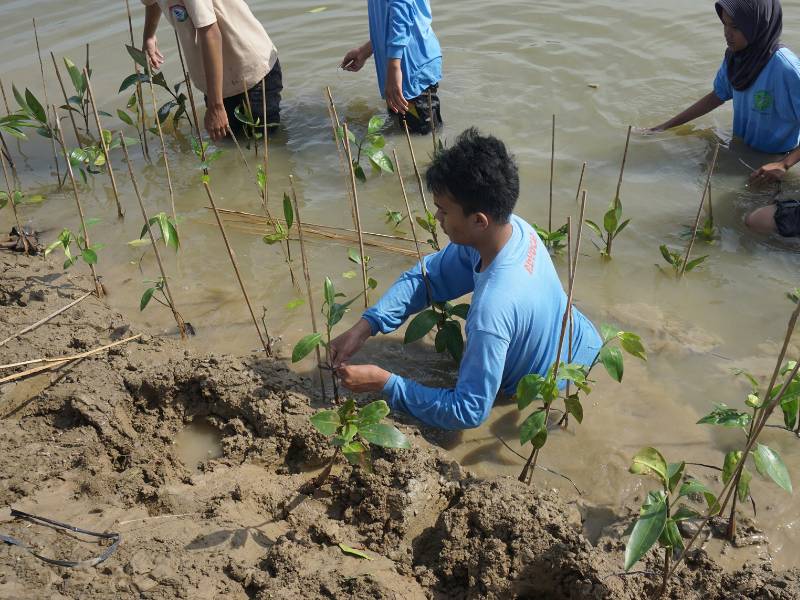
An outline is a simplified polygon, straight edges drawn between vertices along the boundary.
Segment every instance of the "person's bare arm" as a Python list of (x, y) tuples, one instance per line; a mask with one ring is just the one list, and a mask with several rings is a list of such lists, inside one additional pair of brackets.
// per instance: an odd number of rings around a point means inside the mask
[(160, 52), (157, 45), (156, 33), (161, 15), (161, 9), (157, 3), (146, 6), (144, 31), (143, 36), (143, 45), (142, 47), (148, 58), (150, 65), (153, 70), (158, 70), (164, 62), (164, 57)]
[(781, 161), (770, 163), (764, 165), (753, 173), (750, 178), (750, 182), (756, 184), (767, 183), (782, 180), (789, 169), (800, 161), (800, 147), (791, 152)]
[(682, 125), (700, 117), (714, 110), (725, 103), (712, 91), (688, 108), (671, 119), (659, 125), (648, 130), (650, 132), (658, 132)]
[(223, 80), (223, 62), (221, 33), (217, 22), (197, 30), (202, 56), (207, 89), (207, 109), (204, 122), (206, 129), (213, 140), (218, 141), (226, 136), (229, 123), (224, 105), (222, 88)]
[(348, 51), (341, 63), (340, 67), (345, 70), (355, 72), (359, 71), (364, 65), (367, 59), (373, 54), (373, 50), (371, 41), (368, 41), (360, 47)]

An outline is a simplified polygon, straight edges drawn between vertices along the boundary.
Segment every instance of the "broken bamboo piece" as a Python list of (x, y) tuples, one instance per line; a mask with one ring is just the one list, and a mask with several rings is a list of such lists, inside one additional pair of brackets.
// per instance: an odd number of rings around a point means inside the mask
[(168, 299), (170, 308), (177, 325), (182, 339), (186, 339), (187, 331), (186, 324), (177, 309), (169, 286), (168, 279), (161, 257), (155, 237), (152, 232), (150, 221), (145, 208), (143, 202), (133, 170), (126, 143), (122, 132), (119, 133), (120, 139), (132, 184), (151, 243), (164, 284), (164, 290)]
[[(409, 150), (411, 157), (414, 170), (417, 180), (419, 191), (426, 216), (432, 214), (429, 210), (425, 194), (422, 176), (417, 163), (410, 134), (406, 120), (402, 120)], [(435, 228), (431, 233), (433, 241), (437, 250), (440, 248), (438, 237)]]
[(264, 179), (264, 189), (262, 190), (265, 213), (268, 211), (269, 201), (269, 197), (268, 190), (269, 186), (268, 169), (268, 134), (267, 115), (266, 92), (266, 87), (265, 78), (261, 80), (263, 132), (262, 131), (263, 141), (263, 155), (262, 164)]
[(717, 142), (708, 172), (706, 181), (704, 186), (700, 204), (692, 230), (692, 235), (688, 244), (686, 252), (679, 276), (679, 278), (685, 274), (690, 255), (697, 237), (697, 233), (701, 216), (707, 195), (710, 189), (711, 179), (717, 162), (720, 146)]
[(88, 72), (85, 68), (83, 73), (87, 83), (87, 92), (90, 101), (96, 124), (101, 145), (106, 162), (106, 166), (114, 195), (118, 213), (118, 217), (124, 218), (124, 211), (119, 196), (118, 190), (110, 156), (109, 147), (105, 137), (95, 99)]
[(343, 152), (344, 141), (339, 139), (339, 131), (341, 126), (330, 86), (326, 86), (325, 89), (328, 101), (328, 110), (332, 128), (334, 140), (336, 144), (341, 170), (349, 203), (354, 228), (356, 224), (355, 214), (353, 208), (352, 194), (349, 182), (349, 171), (345, 161), (344, 150)]
[[(45, 77), (43, 64), (40, 47), (35, 17), (32, 21), (35, 41), (43, 88), (43, 93), (45, 101), (45, 106), (50, 106)], [(61, 181), (60, 168), (57, 153), (56, 143), (53, 135), (50, 135), (52, 149), (59, 189), (60, 189), (62, 184)]]
[(548, 225), (548, 232), (552, 232), (553, 193), (554, 181), (555, 148), (556, 117), (553, 113), (552, 118), (551, 147), (550, 176), (549, 189), (549, 202)]
[(364, 300), (365, 309), (369, 307), (369, 300), (368, 293), (369, 287), (367, 273), (367, 258), (364, 249), (364, 244), (357, 193), (355, 171), (352, 164), (352, 157), (348, 134), (348, 126), (346, 122), (343, 125), (343, 135), (345, 147), (345, 151), (350, 167), (350, 179), (353, 201), (353, 207), (356, 220), (356, 227), (358, 238), (363, 282)]
[(585, 173), (587, 166), (587, 162), (583, 162), (577, 190), (576, 195), (575, 202), (578, 203), (580, 199), (581, 191), (583, 184)]
[[(65, 106), (69, 106), (69, 99), (63, 81), (58, 63), (52, 51), (51, 50), (50, 54), (59, 85), (65, 102)], [(76, 138), (76, 142), (78, 146), (82, 146), (82, 144), (77, 125), (74, 118), (73, 111), (67, 109), (67, 113), (70, 119), (73, 129), (74, 134)], [(58, 118), (57, 113), (54, 117)]]
[(0, 342), (0, 347), (15, 339), (20, 337), (34, 330), (48, 322), (84, 300), (95, 292), (87, 292), (87, 293), (63, 307), (57, 310), (44, 318), (12, 335), (1, 341)]
[(432, 95), (432, 91), (429, 89), (427, 94), (428, 98), (428, 105), (431, 124), (431, 130), (433, 146), (433, 152), (432, 156), (435, 156), (438, 151), (438, 146), (436, 132), (436, 121), (434, 115), (433, 108)]
[[(149, 146), (147, 139), (146, 114), (144, 106), (144, 101), (141, 83), (137, 76), (136, 89), (136, 95), (139, 108), (139, 114), (141, 130), (141, 143), (144, 157), (150, 162)], [(136, 46), (134, 38), (131, 12), (129, 0), (125, 0), (130, 40), (130, 44), (132, 47)], [(139, 65), (133, 60), (134, 67), (136, 75), (140, 75)], [(157, 115), (154, 115), (154, 116), (157, 121)], [(149, 56), (147, 59), (149, 65)]]

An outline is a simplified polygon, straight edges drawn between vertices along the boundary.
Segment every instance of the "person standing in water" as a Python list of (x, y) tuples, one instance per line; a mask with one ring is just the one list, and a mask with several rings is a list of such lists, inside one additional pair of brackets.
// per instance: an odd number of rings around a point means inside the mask
[(368, 0), (368, 11), (370, 40), (363, 45), (346, 53), (340, 68), (354, 72), (360, 71), (369, 57), (374, 55), (379, 89), (391, 112), (397, 114), (399, 119), (406, 121), (410, 130), (415, 133), (429, 134), (433, 125), (438, 129), (442, 124), (438, 86), (442, 76), (442, 54), (439, 42), (432, 28), (432, 15), (429, 0)]
[[(779, 0), (718, 0), (715, 5), (717, 13), (723, 24), (727, 48), (724, 59), (715, 79), (712, 91), (679, 115), (647, 131), (654, 132), (663, 131), (686, 123), (710, 112), (732, 99), (734, 112), (733, 133), (755, 150), (766, 153), (786, 155), (782, 160), (765, 164), (752, 174), (750, 183), (763, 183), (781, 180), (789, 169), (800, 161), (800, 59), (780, 42), (782, 30), (782, 8)], [(754, 231), (765, 233), (777, 232), (784, 237), (800, 236), (800, 200), (785, 200), (756, 210), (747, 215), (746, 223)]]
[[(246, 89), (254, 117), (273, 125), (279, 123), (282, 86), (282, 73), (276, 49), (261, 23), (257, 20), (244, 0), (141, 0), (146, 7), (143, 47), (153, 70), (158, 70), (165, 60), (157, 45), (156, 32), (162, 12), (177, 32), (191, 79), (195, 86), (204, 93), (207, 109), (204, 121), (205, 128), (214, 141), (225, 138), (229, 126), (236, 134), (242, 130), (242, 124), (234, 117), (235, 109), (246, 101)], [(262, 79), (265, 83), (267, 115), (262, 115)]]

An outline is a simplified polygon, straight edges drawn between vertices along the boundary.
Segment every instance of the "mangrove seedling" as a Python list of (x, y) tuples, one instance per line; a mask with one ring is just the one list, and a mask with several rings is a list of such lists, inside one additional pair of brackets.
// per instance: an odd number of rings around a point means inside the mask
[(146, 307), (150, 304), (151, 300), (155, 300), (159, 304), (170, 310), (175, 318), (183, 327), (183, 331), (190, 335), (195, 335), (195, 331), (191, 323), (185, 321), (172, 302), (169, 295), (166, 290), (166, 279), (160, 276), (158, 280), (146, 280), (145, 283), (149, 285), (143, 294), (140, 300), (140, 311), (144, 311)]
[[(353, 248), (348, 248), (348, 260), (354, 264), (360, 267), (362, 266), (362, 260), (357, 250)], [(368, 277), (367, 282), (368, 288), (373, 290), (377, 288), (378, 282), (373, 277)], [(363, 261), (366, 271), (368, 272), (374, 268), (370, 266), (371, 256), (365, 256)], [(347, 279), (354, 279), (358, 274), (354, 271), (349, 271), (342, 274), (343, 277)]]
[(438, 353), (447, 352), (457, 363), (461, 362), (465, 344), (461, 324), (455, 317), (466, 320), (470, 305), (465, 303), (454, 305), (449, 302), (434, 302), (430, 308), (423, 311), (414, 317), (406, 330), (404, 338), (404, 344), (409, 344), (421, 339), (436, 327), (437, 331), (435, 338), (435, 348)]
[[(357, 179), (363, 183), (367, 181), (366, 175), (361, 164), (362, 154), (367, 156), (373, 172), (378, 173), (385, 172), (394, 173), (394, 166), (391, 160), (384, 151), (386, 140), (380, 132), (385, 123), (385, 117), (379, 116), (373, 116), (368, 123), (367, 131), (359, 140), (352, 131), (348, 129), (348, 137), (350, 144), (356, 147), (357, 151), (356, 155), (352, 160), (353, 168)], [(343, 140), (344, 128), (339, 126), (337, 133), (339, 140)]]
[(394, 231), (400, 233), (399, 228), (402, 223), (407, 217), (407, 215), (403, 215), (401, 212), (393, 210), (387, 207), (386, 206), (385, 217), (385, 223), (391, 227)]
[(24, 112), (19, 112), (0, 117), (0, 133), (6, 133), (20, 140), (26, 140), (27, 137), (22, 128), (32, 128), (37, 127), (37, 122)]
[(353, 399), (349, 399), (337, 410), (321, 410), (309, 418), (314, 428), (325, 436), (331, 438), (330, 444), (335, 448), (335, 452), (328, 465), (315, 482), (315, 486), (322, 484), (328, 476), (340, 451), (350, 464), (371, 470), (371, 456), (369, 450), (370, 444), (386, 448), (409, 449), (411, 445), (406, 436), (394, 426), (382, 421), (391, 412), (385, 400), (378, 400), (358, 409)]
[[(173, 86), (168, 84), (162, 72), (152, 73), (152, 83), (166, 90), (172, 98), (157, 109), (156, 113), (159, 123), (163, 125), (169, 118), (174, 108), (176, 111), (172, 114), (173, 122), (173, 127), (177, 130), (181, 118), (185, 118), (191, 127), (191, 121), (188, 111), (188, 97), (179, 90), (185, 82), (181, 81)], [(122, 82), (119, 89), (119, 94), (135, 85), (149, 83), (151, 79), (147, 73), (151, 73), (147, 59), (144, 52), (130, 45), (125, 46), (133, 61), (144, 69), (144, 73), (134, 73), (126, 77)], [(148, 130), (154, 134), (158, 134), (157, 127), (152, 127)]]
[(223, 151), (219, 149), (207, 141), (198, 140), (192, 136), (191, 141), (193, 152), (200, 162), (199, 168), (203, 171), (202, 180), (205, 184), (210, 181), (208, 171), (212, 162), (219, 158)]
[(532, 225), (547, 249), (554, 254), (559, 254), (565, 248), (568, 235), (568, 228), (567, 224), (554, 231), (547, 231), (535, 224)]
[(176, 253), (180, 246), (180, 241), (175, 222), (173, 218), (163, 211), (149, 218), (148, 223), (143, 226), (139, 239), (142, 240), (152, 226), (156, 226), (166, 247), (172, 248)]
[[(65, 110), (75, 112), (83, 117), (84, 123), (84, 135), (90, 136), (89, 122), (91, 111), (90, 102), (88, 94), (88, 78), (68, 57), (64, 57), (63, 60), (73, 86), (75, 94), (67, 98), (67, 102), (59, 108)], [(86, 70), (89, 78), (91, 77), (92, 71), (87, 62)], [(101, 115), (111, 117), (108, 113), (99, 111)]]
[(682, 272), (689, 272), (693, 270), (705, 261), (708, 257), (708, 254), (691, 260), (686, 264), (684, 270), (684, 254), (670, 250), (666, 245), (661, 245), (659, 248), (662, 256), (672, 269), (676, 277), (680, 276)]
[[(739, 369), (735, 374), (745, 376), (751, 385), (751, 392), (745, 400), (746, 410), (741, 410), (717, 403), (713, 411), (698, 421), (698, 424), (707, 424), (741, 430), (745, 437), (748, 447), (753, 433), (753, 423), (758, 421), (766, 402), (761, 398), (758, 383), (752, 375)], [(725, 454), (722, 470), (723, 483), (727, 484), (733, 479), (742, 460), (752, 458), (757, 471), (763, 477), (767, 477), (787, 492), (792, 493), (792, 485), (788, 470), (779, 454), (774, 450), (763, 444), (757, 442), (746, 458), (742, 451), (731, 451)], [(731, 540), (735, 537), (736, 525), (736, 501), (746, 502), (751, 494), (752, 473), (743, 464), (736, 482), (736, 491), (728, 520), (728, 535)], [(800, 382), (795, 380), (787, 382), (787, 387), (780, 401), (787, 427), (791, 430), (795, 424), (800, 396)], [(783, 367), (780, 374), (784, 377), (795, 368), (796, 363), (792, 362)], [(781, 388), (774, 388), (770, 400), (775, 399)]]
[[(713, 216), (707, 216), (703, 223), (702, 227), (697, 229), (697, 238), (707, 244), (712, 244), (719, 240), (719, 231), (714, 222)], [(693, 234), (693, 231), (691, 227), (687, 225), (681, 235), (682, 238), (687, 239), (691, 238)]]
[(433, 250), (438, 252), (441, 248), (438, 239), (438, 222), (433, 213), (429, 210), (425, 209), (425, 217), (416, 216), (416, 221), (423, 229), (431, 235), (427, 242)]
[[(29, 196), (18, 190), (12, 190), (13, 203), (15, 206), (26, 205), (33, 205), (42, 203), (45, 199), (45, 196), (37, 194)], [(8, 192), (0, 191), (0, 210), (7, 206), (9, 197)]]
[(703, 484), (696, 479), (688, 478), (685, 472), (686, 462), (668, 463), (657, 449), (648, 447), (641, 450), (634, 456), (630, 469), (632, 474), (656, 477), (662, 488), (649, 492), (640, 510), (640, 515), (635, 524), (626, 547), (624, 569), (628, 571), (652, 548), (657, 545), (664, 550), (664, 558), (661, 589), (658, 598), (665, 593), (672, 560), (685, 548), (677, 523), (685, 520), (702, 518), (701, 514), (685, 504), (675, 508), (680, 499), (702, 494), (711, 513), (719, 512), (719, 504), (716, 496)]
[(19, 106), (19, 112), (11, 114), (4, 118), (5, 124), (2, 130), (21, 139), (26, 139), (21, 130), (22, 127), (30, 127), (35, 128), (38, 134), (45, 138), (49, 138), (53, 137), (53, 129), (48, 119), (47, 113), (44, 107), (34, 94), (26, 87), (24, 95), (12, 83), (12, 92)]
[[(60, 246), (63, 250), (65, 258), (63, 268), (67, 270), (82, 259), (87, 265), (95, 265), (98, 261), (98, 251), (103, 248), (103, 244), (93, 244), (89, 245), (82, 234), (78, 233), (77, 234), (66, 228), (64, 228), (57, 239), (45, 249), (45, 256), (47, 256), (53, 251)], [(86, 219), (86, 226), (88, 227), (99, 222), (99, 219)], [(71, 250), (74, 244), (76, 250)]]
[[(102, 141), (98, 141), (85, 147), (72, 149), (69, 154), (69, 160), (73, 168), (78, 170), (84, 183), (88, 184), (88, 176), (103, 173), (106, 166), (106, 159)], [(104, 140), (109, 152), (121, 147), (121, 140), (110, 131), (104, 129), (102, 133)], [(126, 143), (135, 145), (136, 141), (130, 138), (126, 138)]]
[(256, 150), (258, 146), (257, 142), (263, 138), (263, 132), (264, 126), (260, 117), (255, 117), (253, 113), (251, 105), (248, 101), (245, 100), (235, 109), (234, 114), (235, 118), (243, 125), (242, 130), (247, 141), (246, 146), (249, 150), (251, 146), (251, 140), (256, 142)]
[(622, 221), (623, 211), (622, 203), (618, 196), (616, 197), (605, 214), (603, 220), (603, 228), (593, 221), (587, 219), (586, 224), (600, 239), (603, 245), (602, 247), (597, 244), (595, 244), (600, 250), (603, 257), (611, 259), (612, 246), (614, 239), (630, 224), (630, 218)]
[[(283, 208), (285, 225), (277, 220), (273, 220), (274, 232), (263, 237), (264, 243), (270, 245), (284, 241), (289, 239), (289, 233), (294, 223), (294, 211), (292, 205), (292, 201), (288, 194), (284, 192), (283, 203)], [(263, 173), (262, 167), (259, 167), (259, 173)]]

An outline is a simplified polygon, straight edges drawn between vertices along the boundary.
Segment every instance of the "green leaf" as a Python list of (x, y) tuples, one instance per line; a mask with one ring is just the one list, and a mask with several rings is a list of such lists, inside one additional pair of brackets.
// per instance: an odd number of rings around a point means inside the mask
[(600, 228), (596, 223), (592, 221), (587, 219), (585, 222), (585, 225), (595, 232), (598, 236), (602, 238), (603, 236), (602, 230)]
[(628, 219), (627, 220), (620, 224), (614, 233), (614, 237), (616, 237), (628, 226), (631, 221), (632, 220)]
[(377, 280), (373, 278), (368, 278), (368, 287), (373, 290), (377, 288), (378, 284)]
[(685, 520), (702, 518), (702, 515), (696, 511), (688, 507), (682, 505), (678, 509), (672, 516), (672, 519), (676, 522), (684, 521)]
[(422, 338), (430, 332), (438, 323), (439, 317), (438, 313), (432, 309), (428, 309), (418, 314), (410, 323), (405, 333), (404, 342), (406, 344), (412, 343)]
[(342, 424), (338, 413), (333, 410), (324, 410), (316, 413), (310, 417), (310, 421), (314, 428), (321, 433), (326, 436), (334, 435)]
[(646, 360), (646, 352), (639, 336), (630, 332), (619, 332), (618, 335), (622, 347), (625, 351), (634, 356), (643, 360)]
[[(125, 78), (121, 83), (119, 88), (118, 93), (121, 93), (132, 86), (138, 83), (144, 83), (149, 81), (148, 75), (140, 73), (133, 73)], [(122, 119), (123, 121), (126, 119)], [(119, 116), (119, 110), (118, 113)]]
[(352, 248), (348, 248), (348, 260), (356, 264), (361, 265), (361, 258), (360, 254), (356, 250)]
[(779, 486), (787, 492), (792, 493), (792, 485), (788, 469), (779, 455), (768, 447), (762, 444), (758, 444), (754, 454), (754, 458), (757, 469), (760, 474), (768, 476)]
[(603, 223), (604, 228), (607, 233), (612, 234), (616, 231), (618, 225), (619, 219), (617, 210), (613, 207), (605, 213)]
[(88, 264), (92, 265), (97, 263), (98, 257), (95, 251), (91, 249), (87, 248), (87, 249), (82, 250), (82, 257), (84, 261)]
[(601, 362), (609, 374), (615, 381), (620, 382), (622, 381), (624, 367), (622, 353), (619, 348), (608, 346), (604, 346), (601, 350), (598, 357)]
[(567, 412), (575, 418), (579, 424), (582, 424), (583, 419), (584, 415), (583, 408), (578, 395), (576, 393), (565, 398), (565, 404)]
[(359, 428), (359, 435), (372, 444), (387, 448), (394, 448), (407, 449), (411, 447), (410, 443), (406, 437), (400, 430), (393, 426), (385, 423), (372, 423)]
[(662, 546), (673, 550), (682, 550), (684, 547), (683, 541), (675, 520), (671, 518), (669, 518), (666, 523), (663, 532), (659, 539)]
[(727, 484), (732, 478), (743, 455), (742, 451), (731, 451), (726, 454), (723, 467), (723, 483)]
[(292, 354), (292, 363), (298, 362), (304, 358), (320, 345), (322, 338), (321, 334), (316, 333), (314, 334), (310, 334), (301, 339), (294, 348)]
[(12, 82), (12, 91), (15, 98), (17, 102), (20, 107), (27, 115), (33, 117), (32, 112), (25, 99), (23, 96)]
[(604, 344), (609, 342), (618, 336), (622, 332), (617, 328), (611, 325), (607, 324), (601, 324), (600, 329), (600, 333)]
[(705, 255), (690, 261), (686, 265), (686, 270), (687, 272), (691, 271), (705, 261), (708, 257), (708, 255)]
[(455, 361), (460, 363), (463, 354), (464, 346), (464, 342), (462, 333), (460, 323), (448, 319), (437, 333), (435, 343), (438, 352), (442, 346), (451, 356)]
[(737, 488), (737, 492), (739, 497), (740, 502), (746, 502), (749, 495), (750, 489), (750, 483), (752, 479), (752, 475), (748, 469), (743, 468)]
[(353, 167), (355, 173), (356, 179), (362, 182), (362, 183), (366, 183), (367, 179), (365, 174), (361, 165), (354, 161)]
[(82, 96), (85, 91), (85, 82), (82, 73), (68, 57), (64, 57), (63, 59), (69, 75), (71, 79), (75, 90), (79, 96)]
[(664, 487), (667, 488), (669, 484), (668, 467), (666, 461), (659, 451), (652, 447), (648, 447), (639, 451), (634, 457), (630, 469), (631, 474), (644, 475), (654, 474), (660, 479)]
[(385, 172), (392, 173), (394, 172), (394, 167), (392, 162), (386, 154), (381, 150), (380, 150), (368, 156), (371, 163), (381, 170)]
[(389, 414), (390, 410), (387, 403), (383, 400), (377, 400), (360, 409), (357, 418), (358, 427), (361, 428), (367, 425), (378, 423)]
[(692, 479), (685, 482), (682, 485), (679, 492), (679, 497), (685, 497), (695, 494), (699, 494), (703, 495), (709, 508), (712, 512), (714, 514), (718, 513), (720, 508), (716, 495), (706, 486), (700, 482)]
[(635, 525), (627, 545), (626, 544), (624, 567), (626, 572), (630, 570), (658, 541), (666, 525), (668, 517), (668, 509), (667, 498), (663, 491), (650, 492), (640, 511), (640, 516)]
[(142, 311), (146, 308), (153, 296), (156, 290), (155, 286), (146, 290), (142, 296), (140, 302), (140, 311)]
[(326, 277), (324, 281), (323, 290), (325, 303), (331, 308), (335, 303), (336, 293), (334, 285), (329, 277)]
[(368, 124), (368, 134), (373, 134), (378, 132), (384, 125), (385, 121), (385, 117), (381, 116), (373, 116), (370, 120)]
[(149, 67), (146, 55), (143, 51), (134, 47), (130, 45), (126, 45), (126, 48), (129, 54), (134, 61), (145, 70), (145, 73), (149, 72)]
[(673, 492), (682, 478), (685, 470), (686, 462), (682, 462), (680, 463), (670, 463), (667, 468), (668, 488), (670, 493)]
[(160, 124), (164, 124), (168, 118), (171, 111), (177, 104), (174, 100), (170, 100), (164, 104), (158, 109), (157, 113), (157, 117)]
[(464, 303), (456, 305), (452, 308), (451, 313), (452, 315), (460, 318), (466, 321), (468, 316), (468, 312), (471, 305)]
[(752, 415), (726, 406), (725, 404), (718, 404), (712, 412), (697, 422), (697, 424), (706, 424), (719, 425), (728, 428), (738, 428), (747, 429), (750, 425), (752, 419)]
[(660, 245), (659, 247), (661, 254), (665, 261), (671, 265), (675, 266), (675, 259), (672, 253), (671, 253), (666, 245)]
[(526, 418), (520, 427), (520, 444), (523, 445), (532, 441), (544, 431), (546, 434), (546, 412), (544, 408), (539, 408)]
[(538, 374), (530, 374), (525, 376), (519, 381), (516, 392), (517, 405), (519, 410), (523, 410), (536, 400), (542, 398), (542, 389), (546, 382), (545, 378)]
[(288, 195), (284, 192), (283, 204), (284, 218), (285, 218), (287, 230), (291, 229), (294, 222), (294, 213), (291, 200)]
[(27, 104), (34, 118), (41, 123), (47, 123), (47, 118), (45, 110), (38, 100), (30, 90), (26, 89), (25, 94)]
[(368, 560), (375, 560), (363, 552), (350, 547), (344, 544), (340, 543), (339, 542), (338, 546), (344, 553)]
[(342, 451), (343, 455), (349, 463), (355, 466), (359, 466), (369, 468), (369, 459), (366, 452), (366, 448), (361, 442), (355, 441), (351, 441), (342, 447)]

